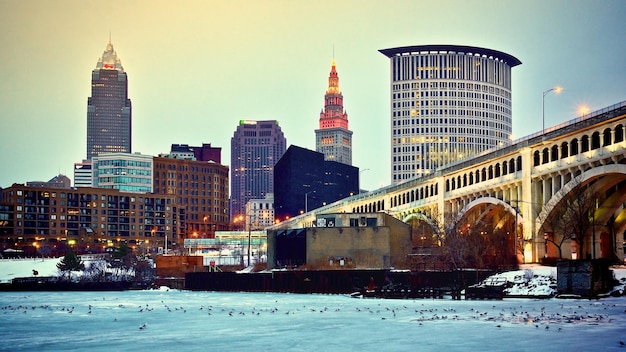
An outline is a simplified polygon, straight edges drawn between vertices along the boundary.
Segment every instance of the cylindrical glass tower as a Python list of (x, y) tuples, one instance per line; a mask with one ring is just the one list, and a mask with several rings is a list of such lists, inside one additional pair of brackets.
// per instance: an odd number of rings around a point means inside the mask
[(391, 104), (391, 181), (395, 184), (430, 173), (440, 167), (486, 150), (505, 145), (510, 141), (512, 130), (511, 99), (511, 68), (522, 63), (517, 58), (505, 53), (484, 48), (450, 45), (424, 45), (384, 49), (379, 51), (390, 58)]

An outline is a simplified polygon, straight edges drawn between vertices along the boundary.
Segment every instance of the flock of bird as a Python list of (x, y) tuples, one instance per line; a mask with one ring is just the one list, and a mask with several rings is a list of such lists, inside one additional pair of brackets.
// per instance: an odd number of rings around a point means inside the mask
[[(544, 306), (534, 311), (526, 309), (521, 305), (517, 307), (501, 308), (494, 304), (491, 311), (479, 310), (471, 307), (464, 311), (457, 308), (415, 308), (408, 305), (389, 307), (383, 304), (384, 300), (376, 300), (378, 303), (354, 308), (355, 313), (367, 313), (373, 316), (379, 316), (383, 320), (396, 318), (401, 315), (412, 321), (421, 323), (440, 320), (477, 320), (498, 323), (497, 327), (502, 327), (502, 323), (534, 325), (537, 329), (541, 324), (548, 330), (550, 324), (610, 324), (613, 320), (609, 315), (591, 312), (584, 305), (570, 306), (561, 303), (556, 311), (548, 312)], [(326, 306), (320, 308), (303, 305), (300, 309), (282, 310), (277, 300), (275, 306), (269, 307), (252, 307), (245, 309), (231, 307), (207, 305), (202, 305), (195, 310), (207, 315), (242, 316), (259, 316), (263, 314), (292, 314), (313, 313), (340, 312), (345, 311), (345, 307), (341, 306), (330, 308)], [(3, 314), (16, 313), (26, 314), (38, 310), (61, 312), (72, 314), (77, 310), (77, 306), (29, 305), (5, 305), (0, 308)], [(170, 306), (161, 299), (160, 304), (152, 306), (148, 303), (134, 308), (137, 313), (148, 313), (158, 310), (164, 310), (170, 313), (185, 313), (193, 308), (186, 308), (182, 306)], [(103, 309), (104, 307), (89, 304), (79, 312), (89, 315), (94, 314), (94, 309)], [(608, 304), (601, 302), (593, 302), (589, 305), (596, 305), (593, 310), (598, 310), (598, 306), (607, 310)], [(122, 303), (115, 307), (120, 310), (133, 308)], [(141, 330), (147, 329), (147, 324), (140, 325)], [(105, 307), (110, 310), (110, 305)]]
[[(626, 304), (618, 306), (600, 301), (564, 301), (558, 304), (549, 303), (549, 308), (529, 305), (494, 304), (490, 306), (481, 303), (479, 310), (467, 302), (462, 304), (452, 304), (444, 308), (421, 303), (417, 300), (403, 302), (378, 299), (364, 300), (357, 305), (339, 303), (330, 300), (329, 305), (319, 306), (314, 303), (295, 307), (294, 305), (282, 306), (279, 301), (260, 301), (258, 306), (244, 305), (234, 302), (231, 307), (226, 303), (205, 304), (198, 306), (181, 305), (182, 300), (170, 305), (163, 300), (156, 299), (141, 305), (116, 302), (102, 298), (106, 303), (95, 301), (88, 304), (82, 302), (76, 305), (9, 305), (0, 306), (0, 314), (39, 314), (43, 311), (47, 312), (89, 316), (102, 316), (101, 312), (108, 309), (107, 318), (113, 317), (112, 322), (135, 320), (143, 322), (139, 324), (138, 330), (142, 331), (149, 330), (147, 321), (163, 320), (163, 314), (185, 314), (190, 319), (197, 319), (199, 315), (218, 317), (222, 319), (236, 319), (240, 317), (272, 315), (349, 314), (363, 317), (364, 313), (371, 320), (394, 320), (406, 322), (414, 322), (421, 326), (437, 321), (471, 321), (493, 323), (494, 328), (500, 329), (516, 325), (521, 325), (536, 329), (559, 332), (566, 329), (573, 324), (602, 325), (615, 324), (615, 311), (624, 308)], [(623, 341), (618, 341), (619, 345), (626, 347)], [(161, 314), (156, 316), (149, 316), (154, 312)], [(612, 313), (603, 313), (606, 309)], [(141, 318), (134, 314), (142, 314)]]

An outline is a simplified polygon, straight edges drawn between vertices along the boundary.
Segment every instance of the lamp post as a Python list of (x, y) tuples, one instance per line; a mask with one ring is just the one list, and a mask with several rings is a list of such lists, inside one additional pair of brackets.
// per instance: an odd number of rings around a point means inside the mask
[(252, 218), (252, 214), (249, 214), (248, 233), (248, 243), (247, 258), (247, 262), (248, 268), (251, 264), (251, 236)]
[(207, 220), (208, 219), (206, 215), (203, 218), (203, 238), (208, 237), (206, 236), (208, 231), (207, 230), (206, 224)]
[(303, 212), (308, 213), (308, 195), (309, 193), (313, 193), (316, 191), (310, 191), (305, 193), (305, 211)]
[(546, 133), (545, 132), (545, 96), (549, 93), (553, 91), (557, 94), (561, 92), (562, 91), (562, 87), (557, 86), (555, 87), (547, 90), (543, 92), (542, 101), (542, 134)]
[(547, 249), (548, 237), (548, 233), (546, 232), (544, 232), (544, 258), (547, 258)]

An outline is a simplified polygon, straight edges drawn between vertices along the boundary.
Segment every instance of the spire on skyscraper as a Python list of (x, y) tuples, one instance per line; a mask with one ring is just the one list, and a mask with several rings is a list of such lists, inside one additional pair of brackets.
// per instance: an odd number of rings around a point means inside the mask
[(98, 61), (96, 69), (114, 69), (124, 73), (124, 70), (122, 66), (121, 61), (117, 56), (117, 54), (114, 50), (113, 45), (111, 41), (111, 37), (110, 36), (108, 41), (106, 49), (103, 53), (102, 57)]
[(88, 98), (87, 119), (87, 160), (103, 153), (131, 153), (132, 140), (131, 136), (132, 122), (132, 106), (131, 101), (128, 97), (128, 78), (125, 72), (109, 38), (106, 48), (91, 75), (91, 85), (92, 95)]
[(326, 160), (336, 161), (351, 165), (352, 155), (352, 145), (351, 141), (352, 133), (348, 128), (348, 114), (344, 111), (343, 102), (343, 96), (339, 87), (339, 79), (336, 67), (333, 49), (333, 58), (331, 64), (331, 69), (328, 80), (328, 88), (324, 97), (325, 104), (323, 109), (320, 114), (319, 125), (319, 129), (315, 130), (316, 136), (316, 151), (323, 153)]

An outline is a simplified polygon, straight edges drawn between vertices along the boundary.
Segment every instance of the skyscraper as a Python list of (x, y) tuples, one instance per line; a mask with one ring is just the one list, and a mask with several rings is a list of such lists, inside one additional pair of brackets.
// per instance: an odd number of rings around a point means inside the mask
[(258, 199), (263, 198), (269, 193), (273, 193), (274, 173), (274, 166), (284, 153), (286, 149), (286, 140), (277, 120), (253, 121), (247, 121), (241, 120), (231, 140), (231, 201), (230, 208), (231, 219), (236, 219), (241, 215), (245, 215), (245, 205), (251, 199)]
[(128, 97), (127, 75), (124, 70), (110, 40), (107, 47), (92, 73), (92, 90), (91, 95), (88, 99), (87, 126), (87, 160), (102, 153), (113, 153), (118, 152), (131, 153), (131, 130), (132, 114), (131, 101)]
[(348, 116), (343, 107), (343, 96), (339, 88), (339, 78), (336, 69), (334, 58), (331, 65), (331, 71), (328, 80), (328, 88), (324, 97), (325, 102), (324, 107), (320, 114), (319, 125), (319, 129), (315, 129), (316, 139), (316, 151), (324, 154), (325, 160), (338, 162), (350, 165), (352, 164), (352, 132), (348, 128)]
[(510, 140), (512, 129), (511, 100), (511, 68), (522, 63), (518, 59), (508, 54), (494, 50), (467, 46), (445, 45), (425, 45), (384, 49), (379, 51), (390, 59), (391, 103), (391, 181), (395, 184), (429, 173), (445, 165), (496, 147), (506, 145)]

